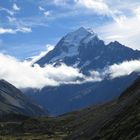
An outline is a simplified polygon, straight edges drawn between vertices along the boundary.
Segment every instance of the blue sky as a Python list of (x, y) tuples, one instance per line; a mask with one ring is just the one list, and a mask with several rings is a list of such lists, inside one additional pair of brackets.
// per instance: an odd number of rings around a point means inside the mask
[(103, 39), (107, 42), (117, 40), (126, 45), (135, 49), (140, 49), (140, 38), (139, 40), (140, 32), (140, 0), (115, 0), (117, 1), (111, 0), (0, 0), (0, 51), (16, 57), (16, 58), (23, 59), (38, 54), (42, 51), (46, 51), (46, 45), (49, 44), (55, 45), (59, 40), (63, 36), (67, 33), (78, 28), (82, 26), (87, 28), (91, 28)]

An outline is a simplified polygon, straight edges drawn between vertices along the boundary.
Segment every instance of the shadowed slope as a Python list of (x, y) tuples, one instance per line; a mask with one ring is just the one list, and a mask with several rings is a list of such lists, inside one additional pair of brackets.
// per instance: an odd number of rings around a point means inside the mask
[(30, 100), (18, 89), (9, 83), (4, 80), (0, 80), (0, 114), (5, 114), (14, 113), (28, 115), (41, 115), (45, 114), (45, 113), (41, 107), (35, 104)]

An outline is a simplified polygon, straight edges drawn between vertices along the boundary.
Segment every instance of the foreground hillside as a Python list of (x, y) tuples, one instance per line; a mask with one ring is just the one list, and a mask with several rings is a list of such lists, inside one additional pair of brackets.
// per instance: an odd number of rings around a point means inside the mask
[[(97, 107), (93, 107), (85, 110), (80, 113), (80, 111), (77, 115), (77, 122), (80, 122), (80, 123), (81, 124), (77, 123), (78, 128), (72, 133), (73, 134), (66, 139), (70, 140), (77, 140), (81, 139), (92, 140), (100, 139), (111, 140), (109, 139), (117, 140), (126, 139), (124, 140), (136, 139), (140, 139), (140, 88), (140, 79), (138, 79), (134, 84), (125, 91), (122, 94), (119, 99), (116, 100), (111, 102)], [(73, 127), (76, 127), (76, 125), (73, 125)], [(79, 121), (78, 120), (79, 117)]]
[(82, 110), (63, 115), (55, 118), (49, 117), (33, 118), (22, 116), (11, 115), (10, 117), (4, 117), (5, 119), (1, 118), (0, 129), (0, 134), (2, 139), (25, 139), (30, 140), (28, 139), (35, 140), (61, 140), (65, 139), (66, 140), (140, 140), (140, 78), (138, 78), (133, 85), (123, 92), (119, 98), (113, 101), (109, 102), (105, 104), (95, 106)]
[(21, 91), (9, 83), (4, 80), (0, 80), (0, 114), (5, 114), (14, 113), (30, 115), (32, 116), (33, 115), (43, 115), (45, 113), (41, 107), (37, 105), (32, 102), (24, 95), (23, 94)]

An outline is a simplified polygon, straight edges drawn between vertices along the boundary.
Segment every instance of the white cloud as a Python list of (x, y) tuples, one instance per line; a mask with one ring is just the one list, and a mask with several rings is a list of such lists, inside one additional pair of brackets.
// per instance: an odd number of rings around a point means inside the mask
[(105, 16), (107, 16), (111, 18), (116, 22), (118, 23), (122, 21), (125, 16), (122, 11), (123, 10), (115, 5), (119, 5), (116, 3), (118, 2), (114, 2), (113, 1), (114, 5), (111, 5), (108, 1), (104, 0), (74, 0), (76, 5), (80, 7), (86, 8), (85, 11), (86, 9), (91, 11), (88, 12), (92, 13), (93, 12), (95, 14), (99, 14)]
[[(83, 6), (88, 9), (93, 10), (94, 13), (97, 14), (107, 15), (110, 19), (111, 18), (113, 19), (108, 21), (106, 20), (105, 19), (105, 23), (96, 27), (94, 27), (94, 30), (99, 33), (100, 36), (107, 42), (117, 40), (121, 42), (126, 45), (135, 49), (140, 49), (140, 42), (139, 38), (140, 32), (140, 25), (139, 27), (140, 21), (140, 6), (140, 2), (125, 1), (121, 1), (103, 0), (75, 0), (75, 2), (79, 5)], [(95, 5), (97, 4), (96, 3), (100, 5), (99, 7)], [(92, 26), (90, 25), (85, 25), (88, 26)]]
[(76, 5), (85, 7), (89, 9), (93, 10), (98, 13), (101, 14), (107, 14), (107, 16), (110, 12), (108, 5), (102, 0), (75, 0)]
[(14, 85), (19, 88), (25, 88), (29, 87), (36, 88), (41, 88), (47, 85), (55, 86), (61, 84), (66, 83), (70, 83), (76, 81), (77, 77), (81, 78), (84, 76), (78, 71), (80, 70), (70, 67), (69, 67), (63, 64), (62, 65), (58, 67), (54, 67), (51, 65), (47, 65), (43, 68), (42, 68), (38, 65), (37, 64), (33, 67), (26, 61), (23, 62), (19, 61), (13, 57), (0, 54), (0, 69), (1, 67), (0, 74), (0, 78), (6, 80)]
[[(19, 88), (29, 88), (27, 87), (33, 88), (37, 88), (39, 89), (44, 87), (45, 86), (57, 86), (61, 84), (79, 84), (87, 82), (98, 82), (102, 80), (98, 72), (92, 72), (90, 77), (88, 77), (82, 74), (79, 69), (68, 66), (64, 65), (66, 64), (61, 64), (60, 66), (54, 67), (53, 65), (49, 64), (44, 67), (41, 67), (37, 64), (32, 65), (32, 59), (31, 62), (26, 60), (27, 61), (20, 61), (15, 58), (8, 55), (3, 55), (5, 54), (0, 53), (0, 79), (4, 79)], [(34, 60), (38, 58), (36, 57), (35, 57)]]
[(138, 6), (135, 10), (134, 8), (134, 13), (139, 20), (140, 18), (140, 6)]
[(45, 11), (44, 14), (46, 17), (50, 16), (50, 11)]
[(104, 39), (108, 42), (116, 40), (126, 45), (135, 49), (140, 49), (140, 42), (139, 38), (140, 34), (140, 19), (136, 16), (132, 16), (134, 17), (130, 17), (122, 18), (120, 21), (116, 22), (112, 22), (104, 25), (104, 26), (97, 28), (97, 32), (98, 32), (102, 35), (103, 39)]
[[(111, 20), (105, 20), (105, 21), (104, 25), (101, 25), (95, 28), (95, 31), (98, 32), (101, 37), (107, 42), (113, 41), (116, 40), (126, 45), (135, 49), (140, 49), (140, 42), (139, 38), (140, 34), (140, 5), (140, 1), (134, 1), (132, 2), (131, 0), (125, 1), (126, 0), (122, 1), (104, 0), (95, 0), (95, 1), (100, 3), (100, 2), (105, 4), (108, 8), (107, 9), (108, 12), (104, 12), (100, 14), (105, 14), (109, 17), (113, 19)], [(82, 4), (90, 5), (86, 7), (89, 9), (88, 7), (92, 6), (93, 5), (88, 3), (88, 1), (86, 1)], [(96, 11), (96, 7), (94, 8), (93, 6), (93, 11), (97, 13), (101, 11), (99, 10)], [(91, 3), (95, 2), (94, 1), (94, 0), (90, 0)], [(83, 0), (76, 0), (79, 1), (85, 1)]]
[(0, 6), (0, 11), (5, 11), (7, 13), (12, 16), (15, 14), (14, 11), (1, 7)]
[(20, 11), (20, 6), (19, 8), (15, 2), (13, 5), (13, 10), (18, 11)]
[(112, 36), (107, 36), (106, 39), (109, 40), (117, 40), (123, 38), (123, 36), (119, 35), (110, 35)]
[(8, 28), (0, 28), (0, 34), (15, 34), (17, 32), (15, 30)]
[(109, 67), (106, 71), (107, 74), (109, 74), (110, 78), (113, 78), (111, 79), (123, 76), (125, 76), (129, 75), (134, 72), (140, 72), (140, 60), (133, 60), (131, 61), (124, 61), (124, 62), (119, 64), (115, 64)]
[(13, 57), (6, 55), (0, 53), (0, 79), (4, 79), (19, 88), (29, 88), (27, 87), (34, 88), (42, 88), (45, 86), (57, 86), (61, 84), (79, 84), (87, 82), (99, 82), (103, 80), (107, 77), (111, 79), (113, 79), (119, 77), (128, 75), (132, 73), (133, 72), (140, 72), (140, 60), (126, 61), (122, 63), (109, 66), (99, 71), (94, 71), (90, 72), (90, 76), (86, 76), (81, 73), (79, 69), (68, 66), (64, 65), (66, 64), (61, 64), (60, 66), (54, 67), (55, 66), (49, 64), (42, 68), (37, 64), (36, 64), (32, 66), (31, 62), (27, 61), (22, 62)]
[(108, 66), (101, 70), (99, 71), (101, 72), (95, 71), (91, 72), (91, 77), (94, 73), (94, 77), (100, 78), (102, 80), (106, 78), (113, 79), (124, 76), (127, 76), (133, 73), (134, 72), (140, 73), (140, 60), (132, 60), (130, 61), (125, 61), (121, 63), (115, 64)]
[(20, 27), (16, 29), (8, 28), (1, 28), (0, 26), (0, 34), (16, 34), (17, 32), (28, 33), (32, 31), (31, 28), (25, 27)]

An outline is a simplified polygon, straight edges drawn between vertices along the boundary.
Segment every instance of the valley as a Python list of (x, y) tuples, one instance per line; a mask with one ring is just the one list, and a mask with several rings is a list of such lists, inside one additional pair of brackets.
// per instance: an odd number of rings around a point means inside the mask
[(124, 139), (127, 140), (136, 140), (140, 139), (140, 125), (139, 127), (140, 121), (140, 78), (139, 78), (116, 99), (104, 104), (89, 107), (82, 110), (77, 111), (66, 114), (56, 117), (30, 117), (19, 115), (13, 115), (6, 117), (0, 119), (0, 129), (1, 139), (4, 140), (8, 139), (13, 140), (21, 139), (22, 140), (30, 139), (33, 140), (45, 140), (43, 139), (50, 140), (89, 140), (111, 140), (109, 139), (120, 140)]

